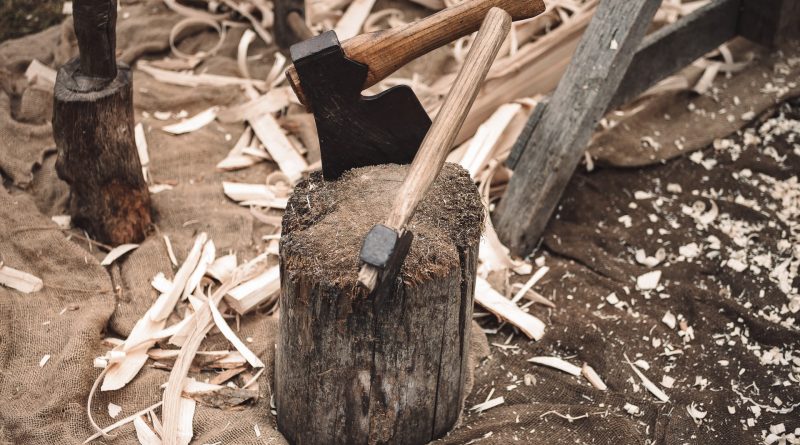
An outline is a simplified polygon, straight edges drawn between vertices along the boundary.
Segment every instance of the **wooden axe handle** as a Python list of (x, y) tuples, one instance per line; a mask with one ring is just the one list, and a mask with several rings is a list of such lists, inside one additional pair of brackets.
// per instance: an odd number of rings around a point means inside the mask
[[(419, 203), (424, 197), (441, 170), (447, 156), (460, 129), (511, 26), (511, 16), (501, 8), (492, 7), (487, 14), (459, 72), (440, 110), (422, 143), (397, 194), (391, 211), (387, 218), (385, 226), (401, 232), (412, 217)], [(359, 282), (371, 291), (377, 282), (378, 269), (365, 263), (359, 274)]]
[[(345, 55), (351, 59), (368, 66), (368, 75), (362, 89), (369, 88), (388, 76), (407, 63), (437, 48), (477, 30), (489, 10), (494, 7), (505, 10), (513, 20), (522, 20), (537, 16), (545, 11), (544, 0), (468, 0), (407, 25), (355, 36), (341, 43)], [(301, 101), (305, 103), (304, 95), (295, 69), (293, 65), (287, 69), (287, 77)]]

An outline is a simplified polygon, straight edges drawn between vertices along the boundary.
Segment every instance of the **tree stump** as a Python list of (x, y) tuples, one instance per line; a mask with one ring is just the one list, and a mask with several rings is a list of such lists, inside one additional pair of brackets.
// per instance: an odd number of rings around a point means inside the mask
[(383, 165), (353, 169), (336, 181), (326, 183), (318, 172), (297, 186), (285, 212), (280, 250), (281, 268), (280, 332), (275, 371), (275, 395), (279, 430), (294, 445), (357, 444), (424, 444), (445, 434), (456, 422), (463, 406), (478, 248), (484, 212), (476, 187), (466, 171), (455, 165), (447, 164), (408, 226), (414, 234), (413, 244), (389, 295), (376, 298), (357, 285), (360, 245), (369, 228), (385, 219), (408, 166)]
[(128, 65), (118, 64), (114, 58), (115, 38), (116, 2), (112, 0), (79, 0), (74, 4), (74, 22), (81, 55), (69, 61), (58, 70), (54, 91), (53, 133), (58, 151), (56, 169), (59, 177), (70, 185), (70, 213), (74, 225), (85, 229), (97, 239), (112, 245), (143, 241), (151, 222), (150, 199), (134, 139), (133, 122), (132, 74)]

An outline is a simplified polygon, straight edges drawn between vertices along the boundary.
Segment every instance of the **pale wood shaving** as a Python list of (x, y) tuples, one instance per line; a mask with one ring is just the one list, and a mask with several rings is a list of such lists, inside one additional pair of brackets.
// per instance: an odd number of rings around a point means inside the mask
[(530, 338), (537, 340), (541, 339), (544, 334), (545, 326), (543, 322), (534, 316), (523, 311), (515, 304), (493, 289), (485, 279), (478, 277), (476, 282), (475, 293), (475, 301), (499, 317), (507, 321), (518, 328)]
[(141, 445), (161, 445), (162, 441), (152, 429), (147, 424), (144, 419), (143, 414), (134, 418), (133, 421), (137, 439)]
[(346, 10), (334, 29), (341, 42), (359, 34), (363, 25), (374, 5), (376, 0), (354, 0)]
[(585, 363), (581, 369), (581, 374), (597, 389), (605, 392), (608, 388), (606, 384), (602, 380), (595, 370), (590, 366)]
[(209, 74), (193, 74), (178, 72), (156, 68), (145, 61), (141, 60), (136, 65), (137, 69), (148, 74), (160, 82), (175, 85), (191, 87), (204, 86), (209, 86), (220, 87), (233, 85), (240, 86), (252, 86), (260, 89), (265, 90), (267, 86), (266, 82), (257, 80), (252, 80), (228, 76)]
[(213, 106), (192, 117), (184, 120), (178, 123), (169, 125), (162, 127), (162, 130), (169, 133), (177, 135), (183, 134), (195, 131), (207, 125), (215, 120), (219, 107)]
[(43, 288), (43, 281), (39, 278), (31, 274), (15, 269), (0, 262), (0, 285), (2, 285), (27, 294), (28, 293), (37, 292)]
[(254, 308), (276, 295), (280, 290), (280, 270), (279, 266), (273, 266), (258, 276), (241, 284), (229, 291), (225, 298), (228, 305), (239, 313), (243, 315)]
[(551, 357), (534, 357), (527, 360), (529, 362), (557, 369), (574, 376), (580, 376), (582, 371), (580, 367), (573, 365), (558, 357)]
[(641, 380), (644, 387), (649, 391), (657, 398), (661, 401), (664, 402), (670, 401), (668, 395), (657, 386), (650, 380), (632, 363), (625, 353), (624, 356), (626, 361)]
[(124, 244), (114, 248), (110, 251), (108, 253), (101, 262), (101, 266), (108, 266), (121, 257), (126, 254), (139, 247), (139, 244)]
[(308, 165), (304, 158), (295, 150), (281, 129), (274, 117), (270, 114), (264, 114), (255, 118), (247, 118), (256, 135), (269, 153), (272, 158), (278, 165), (281, 170), (293, 183), (298, 181), (302, 176), (303, 172), (307, 169)]

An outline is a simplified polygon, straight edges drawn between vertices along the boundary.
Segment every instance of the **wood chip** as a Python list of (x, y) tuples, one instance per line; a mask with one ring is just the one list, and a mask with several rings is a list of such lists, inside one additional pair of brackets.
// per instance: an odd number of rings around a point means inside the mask
[(164, 238), (165, 245), (167, 250), (168, 256), (173, 266), (178, 266), (178, 262), (176, 257), (170, 240), (168, 236), (164, 234), (163, 240)]
[(242, 355), (250, 365), (256, 368), (265, 367), (264, 363), (240, 340), (227, 323), (214, 302), (208, 302), (214, 322), (219, 330)]
[(138, 441), (139, 441), (140, 445), (161, 445), (162, 441), (152, 429), (147, 424), (142, 414), (133, 419), (133, 423)]
[(156, 68), (145, 61), (141, 60), (136, 65), (137, 69), (146, 73), (161, 82), (176, 85), (194, 87), (205, 85), (220, 87), (232, 85), (241, 86), (252, 86), (266, 91), (267, 86), (266, 82), (257, 80), (252, 80), (236, 77), (208, 74), (198, 74), (178, 72)]
[(288, 198), (281, 198), (276, 196), (269, 188), (266, 184), (253, 184), (239, 183), (223, 181), (222, 184), (225, 195), (245, 206), (255, 205), (261, 207), (266, 207), (278, 209), (285, 209), (288, 202)]
[(82, 444), (86, 444), (97, 438), (101, 437), (103, 434), (107, 434), (124, 425), (133, 421), (138, 417), (143, 415), (161, 406), (164, 402), (160, 401), (132, 415), (118, 421), (111, 425), (102, 429), (102, 432), (98, 432), (87, 438)]
[(47, 354), (41, 358), (39, 362), (39, 366), (40, 368), (44, 367), (51, 357), (51, 355)]
[(142, 123), (137, 123), (134, 129), (134, 137), (138, 155), (142, 167), (143, 177), (147, 183), (149, 180), (149, 175), (148, 171), (149, 165), (149, 156), (147, 140)]
[(514, 296), (511, 300), (514, 303), (516, 303), (523, 298), (528, 291), (549, 271), (549, 267), (545, 266), (538, 269)]
[(28, 293), (37, 292), (43, 288), (43, 281), (39, 278), (31, 274), (10, 267), (1, 263), (0, 264), (0, 285), (8, 287), (27, 294)]
[(232, 309), (243, 315), (263, 302), (277, 294), (280, 290), (280, 270), (279, 266), (273, 266), (254, 278), (245, 282), (234, 288), (225, 296), (225, 300)]
[(527, 360), (529, 362), (557, 369), (572, 375), (577, 376), (581, 375), (582, 369), (579, 367), (569, 363), (562, 359), (557, 357), (534, 357)]
[(207, 267), (206, 274), (219, 281), (223, 281), (229, 278), (238, 265), (236, 254), (230, 254), (218, 258), (211, 264)]
[(109, 417), (113, 418), (112, 419), (117, 417), (121, 412), (122, 411), (122, 407), (113, 403), (109, 403), (107, 408), (108, 410)]
[(602, 380), (595, 370), (589, 365), (584, 363), (583, 367), (581, 368), (581, 372), (584, 377), (589, 381), (592, 386), (599, 390), (604, 391), (608, 389), (606, 384)]
[(301, 179), (303, 172), (309, 167), (304, 158), (297, 152), (281, 129), (274, 117), (270, 114), (264, 114), (260, 116), (247, 118), (256, 135), (284, 174), (294, 183)]
[(177, 135), (183, 134), (195, 131), (200, 129), (213, 121), (216, 117), (219, 107), (213, 106), (198, 114), (190, 118), (184, 120), (178, 123), (169, 125), (162, 127), (162, 130), (169, 133)]
[(139, 244), (123, 244), (112, 249), (104, 258), (101, 263), (102, 266), (109, 266), (116, 260), (127, 253), (139, 247)]
[(624, 355), (625, 360), (633, 370), (638, 376), (642, 382), (643, 386), (649, 391), (656, 397), (663, 402), (669, 401), (669, 396), (643, 374), (628, 358), (627, 355)]
[(343, 41), (359, 34), (364, 23), (374, 5), (376, 0), (353, 0), (339, 21), (334, 29), (340, 41)]
[(488, 400), (484, 402), (473, 406), (469, 409), (478, 413), (482, 412), (500, 405), (504, 404), (504, 398), (503, 396)]
[(201, 233), (195, 240), (194, 244), (189, 253), (186, 260), (174, 276), (172, 289), (168, 292), (160, 295), (148, 313), (153, 321), (158, 321), (165, 320), (173, 310), (181, 294), (182, 296), (188, 280), (200, 260), (203, 247), (208, 239), (206, 233)]
[(497, 316), (507, 321), (518, 328), (530, 338), (537, 340), (541, 339), (544, 334), (545, 326), (543, 322), (534, 316), (523, 311), (515, 304), (493, 289), (485, 279), (478, 277), (476, 282), (475, 295), (475, 301)]
[(657, 270), (643, 274), (637, 278), (637, 288), (641, 290), (653, 290), (657, 288), (661, 277), (661, 271)]
[(25, 76), (29, 84), (36, 84), (38, 83), (45, 87), (52, 88), (55, 84), (57, 73), (55, 70), (43, 64), (34, 58), (29, 65), (25, 72)]

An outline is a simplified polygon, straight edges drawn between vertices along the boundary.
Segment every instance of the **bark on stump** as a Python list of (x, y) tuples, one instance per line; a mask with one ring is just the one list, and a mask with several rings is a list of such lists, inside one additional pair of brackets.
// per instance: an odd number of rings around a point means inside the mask
[(56, 169), (59, 177), (70, 185), (70, 212), (74, 225), (85, 229), (93, 236), (102, 241), (113, 245), (142, 241), (151, 223), (150, 199), (134, 139), (133, 124), (132, 78), (130, 68), (122, 64), (118, 65), (116, 78), (98, 91), (84, 84), (80, 72), (80, 60), (76, 58), (65, 64), (58, 71), (54, 94), (53, 132), (58, 151)]
[(293, 445), (323, 444), (424, 444), (445, 434), (456, 423), (464, 403), (475, 275), (483, 210), (477, 190), (466, 171), (457, 166), (447, 164), (409, 225), (415, 237), (392, 294), (382, 299), (368, 295), (357, 284), (360, 242), (373, 225), (384, 220), (408, 166), (386, 165), (354, 169), (335, 182), (325, 182), (318, 173), (297, 186), (284, 215), (281, 245), (281, 318), (275, 373), (275, 397), (279, 430)]

